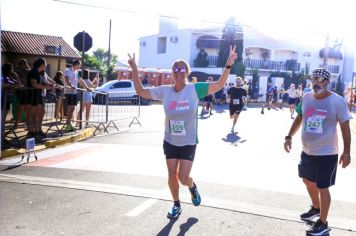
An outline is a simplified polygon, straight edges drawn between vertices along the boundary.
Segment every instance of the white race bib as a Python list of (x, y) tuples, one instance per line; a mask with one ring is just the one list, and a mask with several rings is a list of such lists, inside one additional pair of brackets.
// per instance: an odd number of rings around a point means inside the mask
[(311, 116), (313, 117), (309, 117), (306, 122), (306, 127), (305, 131), (311, 133), (322, 134), (323, 132), (322, 126), (323, 120), (327, 117), (323, 116)]
[(180, 120), (171, 120), (169, 121), (170, 129), (170, 134), (174, 136), (185, 136), (186, 134), (185, 122)]
[(233, 99), (233, 105), (239, 105), (240, 103), (240, 99)]

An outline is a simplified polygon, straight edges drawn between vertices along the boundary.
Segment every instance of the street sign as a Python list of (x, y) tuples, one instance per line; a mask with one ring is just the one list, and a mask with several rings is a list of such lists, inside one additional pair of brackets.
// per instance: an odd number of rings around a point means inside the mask
[(76, 49), (82, 52), (83, 50), (83, 41), (84, 43), (84, 52), (87, 52), (92, 46), (92, 40), (91, 36), (87, 33), (83, 31), (76, 34), (74, 38), (74, 45)]

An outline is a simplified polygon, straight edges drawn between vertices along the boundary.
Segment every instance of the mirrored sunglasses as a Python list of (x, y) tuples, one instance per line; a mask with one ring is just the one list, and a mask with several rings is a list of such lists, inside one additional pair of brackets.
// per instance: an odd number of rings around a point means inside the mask
[(176, 73), (180, 72), (184, 73), (187, 72), (187, 68), (183, 67), (173, 67), (173, 72)]

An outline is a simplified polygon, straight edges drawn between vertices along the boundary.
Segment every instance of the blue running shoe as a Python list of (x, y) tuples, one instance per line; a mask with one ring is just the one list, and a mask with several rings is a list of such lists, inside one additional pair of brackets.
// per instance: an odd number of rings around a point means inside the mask
[(181, 207), (173, 206), (171, 210), (168, 211), (167, 217), (170, 219), (174, 219), (178, 217), (181, 213), (182, 212), (182, 208)]
[(192, 202), (194, 206), (199, 206), (201, 202), (201, 197), (197, 189), (198, 188), (195, 188), (195, 192), (196, 193), (192, 194), (191, 195)]

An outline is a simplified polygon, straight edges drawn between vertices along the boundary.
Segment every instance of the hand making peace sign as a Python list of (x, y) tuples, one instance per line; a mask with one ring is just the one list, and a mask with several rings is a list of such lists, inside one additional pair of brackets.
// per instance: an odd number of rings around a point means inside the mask
[(232, 66), (234, 62), (237, 58), (237, 53), (235, 52), (236, 48), (236, 45), (233, 46), (233, 48), (231, 44), (230, 47), (229, 56), (226, 63), (226, 66)]

